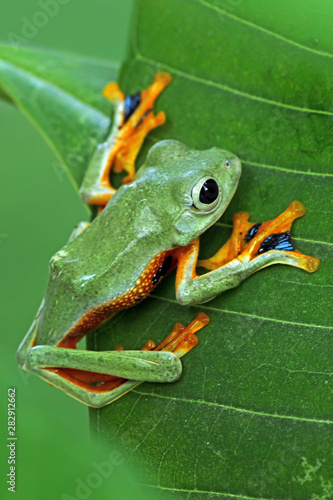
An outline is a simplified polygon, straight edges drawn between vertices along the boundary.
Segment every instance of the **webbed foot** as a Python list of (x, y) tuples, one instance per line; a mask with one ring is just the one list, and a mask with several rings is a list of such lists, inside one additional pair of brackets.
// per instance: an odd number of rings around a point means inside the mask
[(296, 249), (291, 239), (290, 232), (293, 221), (297, 218), (305, 214), (306, 210), (305, 206), (299, 201), (293, 201), (286, 210), (275, 219), (261, 223), (253, 223), (249, 221), (249, 214), (246, 212), (240, 212), (234, 215), (232, 236), (228, 241), (212, 258), (205, 260), (199, 260), (197, 265), (212, 270), (219, 268), (234, 259), (241, 261), (245, 266), (255, 259), (264, 254), (269, 252), (274, 255), (274, 259), (270, 259), (270, 263), (282, 263), (292, 265), (303, 269), (309, 272), (314, 272), (320, 267), (320, 260), (315, 257), (304, 255)]
[(140, 93), (126, 96), (120, 89), (117, 83), (108, 83), (103, 92), (104, 96), (114, 104), (115, 110), (113, 127), (105, 141), (97, 147), (89, 165), (80, 190), (81, 197), (85, 203), (99, 206), (102, 210), (116, 191), (109, 181), (110, 170), (119, 173), (126, 170), (127, 176), (123, 179), (123, 183), (129, 183), (135, 177), (135, 161), (144, 140), (149, 131), (165, 122), (165, 115), (163, 111), (154, 116), (153, 108), (154, 103), (160, 93), (171, 81), (171, 74), (160, 72), (156, 74), (152, 84)]

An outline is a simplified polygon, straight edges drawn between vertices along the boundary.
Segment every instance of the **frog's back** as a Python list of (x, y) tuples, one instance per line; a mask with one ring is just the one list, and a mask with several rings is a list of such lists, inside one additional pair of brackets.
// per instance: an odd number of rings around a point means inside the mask
[[(119, 310), (130, 307), (143, 299), (154, 287), (162, 276), (161, 267), (164, 274), (173, 262), (168, 249), (168, 243), (163, 244), (158, 223), (154, 220), (149, 208), (142, 205), (138, 211), (127, 202), (126, 189), (122, 189), (120, 193), (115, 195), (100, 215), (78, 236), (53, 256), (50, 262), (49, 280), (43, 309), (39, 319), (37, 344), (58, 345), (66, 334), (68, 339), (73, 338), (78, 339), (95, 328)], [(148, 225), (147, 218), (151, 219)], [(145, 217), (146, 223), (142, 224)]]

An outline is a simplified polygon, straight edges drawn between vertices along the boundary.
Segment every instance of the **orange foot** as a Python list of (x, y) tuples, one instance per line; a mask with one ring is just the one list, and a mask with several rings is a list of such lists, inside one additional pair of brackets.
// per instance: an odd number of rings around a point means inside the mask
[(305, 255), (300, 252), (295, 248), (290, 236), (290, 231), (293, 221), (297, 218), (305, 214), (306, 210), (305, 206), (299, 201), (293, 201), (285, 211), (275, 219), (262, 223), (253, 223), (249, 221), (249, 214), (245, 212), (236, 213), (233, 218), (233, 229), (232, 236), (224, 246), (210, 259), (198, 261), (198, 265), (207, 269), (212, 270), (216, 269), (226, 264), (236, 258), (244, 262), (244, 265), (253, 260), (260, 255), (273, 250), (276, 252), (276, 262), (289, 263), (286, 256), (293, 257), (293, 265), (301, 268), (309, 272), (314, 272), (320, 267), (320, 261), (318, 258)]

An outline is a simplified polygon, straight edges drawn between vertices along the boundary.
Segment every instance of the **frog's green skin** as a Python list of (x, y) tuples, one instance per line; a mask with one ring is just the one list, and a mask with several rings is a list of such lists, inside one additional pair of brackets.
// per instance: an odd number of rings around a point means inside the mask
[[(99, 353), (87, 351), (78, 351), (56, 347), (86, 312), (95, 306), (104, 304), (124, 295), (135, 283), (154, 257), (161, 252), (188, 245), (207, 229), (221, 216), (234, 194), (241, 172), (240, 162), (236, 156), (218, 148), (201, 151), (192, 150), (177, 141), (170, 140), (157, 143), (149, 152), (146, 163), (138, 172), (131, 184), (122, 186), (111, 199), (105, 208), (88, 227), (52, 257), (50, 264), (50, 276), (44, 302), (36, 319), (18, 352), (18, 360), (25, 369), (35, 371), (43, 378), (64, 390), (74, 397), (92, 406), (101, 406), (119, 397), (117, 390), (115, 395), (92, 393), (72, 384), (42, 366), (63, 366), (110, 373), (131, 379), (142, 380), (142, 371), (135, 378), (133, 371), (138, 370), (133, 358), (166, 359), (165, 365), (157, 377), (149, 374), (143, 380), (174, 380), (179, 377), (181, 369), (180, 360), (171, 352), (148, 352), (132, 354), (124, 361), (125, 352)], [(216, 180), (220, 190), (219, 200), (212, 210), (198, 210), (193, 206), (192, 191), (207, 176)], [(121, 368), (117, 370), (117, 359), (114, 368), (104, 369), (96, 367), (96, 357), (106, 359), (107, 355), (120, 359)], [(204, 303), (210, 290), (202, 287), (200, 300)]]

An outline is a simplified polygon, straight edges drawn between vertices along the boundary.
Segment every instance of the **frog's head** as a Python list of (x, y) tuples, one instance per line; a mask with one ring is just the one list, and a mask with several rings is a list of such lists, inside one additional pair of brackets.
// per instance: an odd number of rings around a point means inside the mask
[(155, 216), (160, 219), (174, 246), (185, 246), (192, 241), (218, 220), (228, 205), (236, 189), (241, 172), (240, 160), (233, 154), (216, 147), (201, 151), (190, 149), (179, 141), (171, 140), (164, 140), (154, 145), (149, 152), (144, 167), (138, 175), (138, 181), (144, 180), (148, 189), (151, 206), (156, 207)]

